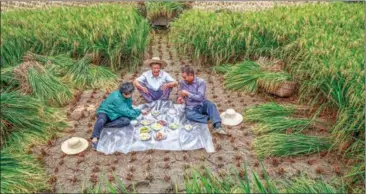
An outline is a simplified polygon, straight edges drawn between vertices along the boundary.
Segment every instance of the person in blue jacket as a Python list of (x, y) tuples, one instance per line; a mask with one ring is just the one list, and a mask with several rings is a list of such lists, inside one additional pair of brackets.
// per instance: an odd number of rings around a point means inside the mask
[(98, 143), (99, 137), (104, 127), (113, 128), (117, 128), (124, 127), (130, 125), (130, 121), (136, 119), (141, 114), (141, 110), (132, 108), (132, 94), (135, 89), (134, 85), (130, 82), (127, 82), (122, 84), (118, 90), (112, 92), (101, 104), (98, 109), (96, 113), (97, 118), (94, 127), (92, 134), (92, 143), (93, 149), (97, 150), (96, 149)]

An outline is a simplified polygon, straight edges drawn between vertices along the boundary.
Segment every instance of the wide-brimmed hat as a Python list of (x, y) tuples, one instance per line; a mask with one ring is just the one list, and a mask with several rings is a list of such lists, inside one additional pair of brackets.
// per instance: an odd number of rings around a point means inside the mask
[(77, 154), (87, 149), (89, 145), (88, 141), (85, 139), (78, 137), (73, 137), (63, 142), (61, 146), (61, 150), (65, 153), (69, 155)]
[(165, 68), (167, 66), (167, 62), (163, 60), (162, 60), (158, 57), (154, 57), (151, 59), (149, 59), (144, 62), (144, 66), (151, 66), (151, 64), (153, 64), (157, 63), (161, 65), (161, 68)]
[(220, 115), (220, 116), (222, 120), (222, 124), (224, 125), (235, 126), (239, 124), (243, 121), (243, 116), (235, 111), (234, 109), (227, 109), (227, 110)]

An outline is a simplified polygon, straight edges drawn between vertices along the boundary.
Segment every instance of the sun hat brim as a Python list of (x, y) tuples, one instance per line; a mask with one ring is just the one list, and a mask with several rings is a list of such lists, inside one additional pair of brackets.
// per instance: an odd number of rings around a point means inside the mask
[(82, 138), (79, 138), (79, 139), (81, 142), (81, 146), (78, 147), (74, 149), (69, 148), (68, 146), (68, 142), (70, 139), (67, 140), (63, 142), (61, 146), (61, 150), (66, 154), (71, 155), (77, 154), (82, 152), (88, 148), (89, 144), (87, 140)]
[(163, 60), (153, 59), (149, 59), (144, 62), (144, 66), (151, 66), (151, 64), (157, 63), (161, 65), (161, 68), (165, 68), (167, 66), (167, 62)]
[(220, 115), (220, 116), (222, 120), (222, 124), (224, 125), (233, 126), (239, 125), (243, 120), (243, 116), (241, 114), (237, 113), (234, 114), (236, 115), (232, 118), (229, 118), (225, 117), (225, 112)]

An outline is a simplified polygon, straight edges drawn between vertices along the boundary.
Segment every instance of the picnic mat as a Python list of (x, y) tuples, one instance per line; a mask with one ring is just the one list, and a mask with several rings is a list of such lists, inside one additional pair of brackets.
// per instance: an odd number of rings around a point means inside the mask
[[(169, 150), (173, 151), (192, 150), (200, 149), (204, 148), (208, 152), (214, 152), (215, 150), (213, 145), (211, 133), (209, 131), (207, 124), (198, 123), (187, 120), (184, 111), (184, 105), (180, 104), (175, 104), (171, 101), (162, 101), (158, 100), (147, 104), (143, 104), (135, 108), (145, 109), (146, 108), (150, 109), (147, 115), (143, 115), (137, 118), (138, 124), (135, 126), (130, 125), (122, 128), (104, 128), (101, 134), (97, 149), (97, 151), (107, 154), (111, 154), (116, 152), (127, 153), (135, 151), (143, 151), (152, 149), (159, 150)], [(159, 131), (163, 131), (166, 135), (166, 138), (159, 141), (155, 139), (155, 135), (158, 131), (153, 130), (151, 126), (159, 120), (164, 120), (168, 123)], [(148, 140), (144, 141), (140, 139), (140, 128), (145, 126), (140, 123), (145, 120), (149, 120), (153, 123), (149, 125), (151, 138)], [(170, 123), (175, 123), (179, 126), (175, 129), (168, 128)], [(192, 130), (189, 131), (185, 129), (186, 125), (192, 125)]]

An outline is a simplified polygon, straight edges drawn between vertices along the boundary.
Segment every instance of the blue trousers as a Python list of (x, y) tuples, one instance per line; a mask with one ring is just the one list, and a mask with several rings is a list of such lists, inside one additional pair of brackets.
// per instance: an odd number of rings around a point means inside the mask
[(209, 120), (211, 120), (214, 127), (215, 128), (220, 128), (221, 126), (221, 119), (218, 111), (216, 105), (208, 100), (205, 100), (202, 106), (200, 105), (193, 107), (193, 109), (186, 109), (185, 112), (187, 119), (193, 121), (201, 123), (208, 123)]
[(98, 113), (97, 115), (97, 119), (95, 123), (92, 135), (92, 138), (96, 138), (95, 137), (99, 139), (99, 137), (104, 127), (113, 128), (118, 128), (128, 126), (130, 123), (130, 119), (124, 117), (120, 117), (112, 121), (109, 118), (107, 114), (103, 113)]

